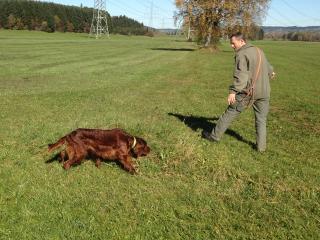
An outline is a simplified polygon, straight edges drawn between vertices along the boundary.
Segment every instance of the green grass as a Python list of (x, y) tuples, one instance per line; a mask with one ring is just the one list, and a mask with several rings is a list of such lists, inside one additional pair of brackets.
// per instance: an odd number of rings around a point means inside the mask
[[(320, 64), (320, 43), (258, 41), (254, 43), (262, 48), (277, 72), (277, 77), (272, 83), (272, 98), (268, 124), (268, 152), (260, 154), (253, 150), (249, 143), (255, 141), (254, 118), (251, 110), (245, 112), (230, 127), (231, 134), (226, 134), (220, 143), (214, 144), (201, 139), (200, 134), (203, 126), (211, 126), (226, 107), (227, 90), (232, 80), (233, 53), (227, 44), (220, 45), (220, 52), (212, 53), (198, 49), (195, 45), (174, 37), (137, 37), (113, 36), (109, 39), (95, 40), (81, 34), (67, 34), (1, 30), (0, 36), (0, 239), (7, 239), (320, 239), (320, 165), (319, 161), (320, 137), (320, 93), (319, 86)], [(153, 149), (150, 155), (137, 161), (140, 175), (132, 176), (113, 163), (104, 163), (98, 170), (90, 160), (65, 172), (57, 161), (46, 163), (53, 155), (46, 154), (46, 145), (78, 127), (95, 128), (109, 128), (120, 127), (135, 135), (145, 138)], [(184, 122), (168, 113), (185, 116)]]

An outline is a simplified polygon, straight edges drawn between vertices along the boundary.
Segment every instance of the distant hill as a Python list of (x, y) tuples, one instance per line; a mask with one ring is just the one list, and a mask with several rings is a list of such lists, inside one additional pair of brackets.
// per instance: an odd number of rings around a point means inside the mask
[(285, 32), (320, 32), (320, 26), (312, 26), (302, 27), (292, 26), (288, 27), (274, 26), (263, 26), (262, 29), (263, 29), (265, 33), (280, 32), (284, 33)]
[[(312, 26), (302, 27), (292, 26), (288, 27), (276, 26), (263, 26), (262, 29), (263, 29), (265, 33), (279, 32), (283, 33), (294, 32), (320, 32), (320, 26)], [(166, 29), (157, 29), (157, 31), (169, 34), (174, 34), (176, 33), (178, 29), (173, 29), (170, 28)]]
[(165, 33), (171, 35), (176, 34), (178, 30), (178, 29), (167, 28), (165, 29), (157, 29), (158, 32)]
[(297, 27), (296, 26), (286, 27), (264, 26), (263, 29), (265, 34), (264, 35), (265, 39), (280, 40), (301, 41), (319, 42), (320, 40), (320, 26)]

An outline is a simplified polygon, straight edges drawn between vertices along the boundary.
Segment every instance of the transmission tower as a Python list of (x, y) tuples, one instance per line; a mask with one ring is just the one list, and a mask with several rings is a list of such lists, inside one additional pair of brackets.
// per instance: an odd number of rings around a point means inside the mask
[(152, 28), (153, 26), (153, 0), (149, 3), (151, 4), (150, 10), (150, 14), (149, 27)]
[(92, 21), (90, 31), (90, 36), (96, 35), (94, 36), (97, 38), (98, 38), (105, 34), (109, 37), (109, 33), (108, 26), (107, 17), (106, 4), (106, 0), (94, 0), (93, 18)]

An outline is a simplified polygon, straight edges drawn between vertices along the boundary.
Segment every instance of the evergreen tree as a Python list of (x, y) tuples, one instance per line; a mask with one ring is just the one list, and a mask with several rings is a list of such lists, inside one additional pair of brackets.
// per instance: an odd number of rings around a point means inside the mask
[[(0, 28), (38, 30), (50, 32), (58, 31), (83, 32), (89, 33), (90, 29), (93, 12), (93, 8), (69, 6), (59, 4), (44, 2), (21, 0), (0, 0)], [(136, 21), (125, 16), (115, 17), (111, 17), (107, 12), (108, 23), (110, 27), (109, 31), (113, 33), (126, 34), (126, 35), (133, 34), (141, 35), (145, 34), (146, 30), (144, 26)]]

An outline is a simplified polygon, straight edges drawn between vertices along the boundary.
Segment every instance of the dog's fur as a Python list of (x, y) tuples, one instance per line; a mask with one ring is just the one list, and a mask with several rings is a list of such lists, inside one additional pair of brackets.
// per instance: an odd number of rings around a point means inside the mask
[[(64, 162), (63, 167), (67, 170), (74, 164), (80, 164), (82, 160), (87, 157), (96, 159), (96, 166), (99, 167), (101, 163), (101, 160), (111, 160), (118, 161), (122, 164), (123, 168), (133, 174), (137, 172), (136, 171), (132, 161), (132, 157), (137, 158), (141, 156), (145, 156), (151, 151), (144, 139), (137, 137), (133, 137), (121, 129), (101, 130), (103, 129), (84, 129), (80, 128), (75, 130), (61, 138), (55, 143), (48, 145), (48, 151), (50, 152), (64, 145), (65, 149), (60, 152), (61, 160)], [(133, 147), (135, 140), (136, 138), (136, 143)]]

